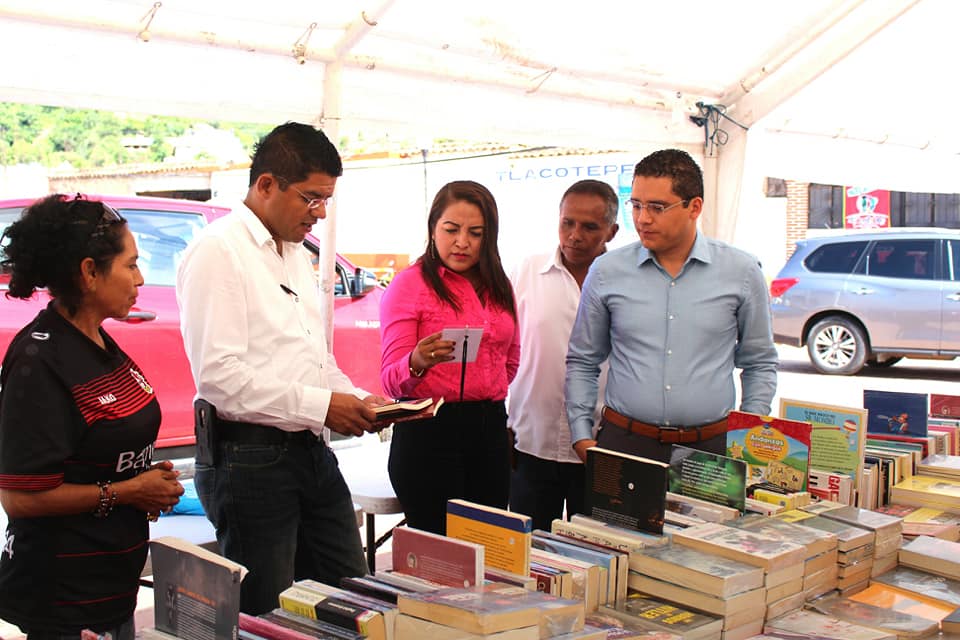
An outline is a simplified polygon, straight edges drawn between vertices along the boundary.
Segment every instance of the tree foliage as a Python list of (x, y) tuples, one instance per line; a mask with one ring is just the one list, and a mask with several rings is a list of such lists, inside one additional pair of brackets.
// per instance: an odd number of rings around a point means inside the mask
[[(0, 103), (0, 165), (13, 165), (23, 163), (37, 163), (53, 168), (68, 166), (77, 169), (97, 168), (132, 163), (162, 162), (174, 149), (167, 139), (182, 135), (196, 122), (185, 118), (127, 114), (85, 109), (76, 109), (26, 104)], [(252, 152), (253, 144), (271, 128), (267, 125), (215, 122), (207, 124), (219, 129), (232, 130), (246, 148)], [(126, 138), (139, 135), (152, 140), (148, 148), (136, 148), (123, 144)]]

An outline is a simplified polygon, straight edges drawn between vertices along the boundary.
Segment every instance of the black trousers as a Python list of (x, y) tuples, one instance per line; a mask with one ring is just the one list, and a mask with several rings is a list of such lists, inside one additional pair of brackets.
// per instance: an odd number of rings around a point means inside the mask
[[(598, 446), (605, 448), (669, 463), (672, 444), (662, 444), (657, 440), (636, 434), (609, 423), (602, 419), (597, 437)], [(725, 455), (726, 449), (726, 434), (722, 433), (710, 439), (682, 445), (695, 449)]]
[(528, 515), (532, 517), (534, 529), (551, 531), (552, 520), (562, 518), (565, 504), (568, 516), (577, 513), (583, 513), (585, 482), (584, 465), (579, 463), (558, 462), (544, 459), (515, 450), (515, 466), (510, 483), (510, 507), (511, 511)]
[(493, 507), (507, 508), (510, 478), (509, 455), (511, 444), (508, 439), (506, 424), (507, 415), (503, 401), (444, 403), (435, 419), (395, 423), (388, 465), (390, 479), (410, 527), (441, 534), (446, 533), (446, 501), (451, 498), (459, 498)]

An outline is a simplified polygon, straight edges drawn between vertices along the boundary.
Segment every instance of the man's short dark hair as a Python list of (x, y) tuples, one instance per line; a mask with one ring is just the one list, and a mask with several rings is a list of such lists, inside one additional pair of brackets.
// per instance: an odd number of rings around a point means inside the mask
[(687, 152), (676, 149), (667, 149), (654, 152), (643, 159), (635, 166), (634, 177), (670, 177), (673, 192), (685, 201), (696, 197), (703, 198), (704, 189), (702, 172), (699, 166)]
[(323, 132), (309, 125), (293, 122), (288, 122), (275, 128), (258, 142), (255, 148), (250, 170), (249, 186), (252, 186), (260, 175), (269, 173), (289, 184), (305, 181), (310, 173), (323, 173), (332, 177), (340, 177), (343, 172), (342, 161), (336, 148)]
[(605, 214), (605, 221), (611, 225), (616, 223), (618, 213), (620, 204), (618, 196), (611, 186), (605, 182), (591, 179), (586, 179), (577, 182), (572, 185), (565, 191), (561, 200), (561, 206), (566, 198), (572, 194), (591, 195), (600, 197), (604, 201), (606, 209)]

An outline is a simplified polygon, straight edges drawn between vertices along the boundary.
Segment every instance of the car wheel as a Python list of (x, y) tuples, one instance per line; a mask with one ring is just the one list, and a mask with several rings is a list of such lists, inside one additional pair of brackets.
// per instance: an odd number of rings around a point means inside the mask
[(809, 357), (815, 368), (823, 374), (853, 375), (862, 369), (867, 358), (867, 341), (862, 329), (852, 320), (838, 316), (832, 316), (819, 321), (810, 330), (807, 336), (807, 345)]
[(902, 356), (895, 357), (891, 357), (881, 361), (874, 357), (869, 358), (864, 362), (868, 367), (875, 368), (887, 368), (892, 366), (902, 360)]

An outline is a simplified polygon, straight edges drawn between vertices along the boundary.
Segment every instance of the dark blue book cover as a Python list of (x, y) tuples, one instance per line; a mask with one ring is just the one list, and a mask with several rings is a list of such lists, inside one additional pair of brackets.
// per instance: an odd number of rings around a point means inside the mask
[(864, 389), (863, 394), (863, 407), (868, 410), (868, 433), (920, 437), (927, 437), (928, 394), (873, 390)]

